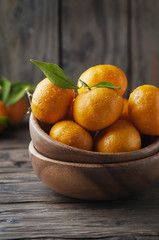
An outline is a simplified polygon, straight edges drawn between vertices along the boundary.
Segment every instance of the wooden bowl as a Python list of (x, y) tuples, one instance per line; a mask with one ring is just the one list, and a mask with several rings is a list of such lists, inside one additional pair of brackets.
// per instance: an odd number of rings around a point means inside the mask
[(86, 163), (100, 164), (107, 163), (119, 163), (132, 161), (145, 158), (150, 156), (158, 152), (159, 152), (159, 138), (157, 137), (152, 137), (148, 136), (147, 138), (145, 135), (146, 141), (146, 143), (151, 145), (146, 146), (139, 150), (131, 152), (121, 153), (111, 154), (113, 153), (104, 154), (106, 153), (101, 153), (90, 151), (82, 150), (66, 145), (55, 140), (48, 135), (49, 129), (50, 131), (51, 126), (44, 124), (40, 124), (36, 118), (34, 117), (33, 113), (31, 113), (29, 125), (30, 127), (30, 133), (33, 143), (34, 146), (38, 152), (45, 156), (49, 158), (55, 159), (67, 162)]
[(59, 160), (55, 160), (44, 156), (36, 151), (34, 147), (32, 141), (29, 146), (30, 157), (32, 161), (32, 165), (37, 176), (49, 187), (55, 191), (66, 196), (80, 199), (89, 200), (110, 200), (119, 199), (133, 195), (147, 188), (155, 181), (159, 178), (159, 153), (155, 154), (152, 156), (145, 158), (139, 160), (121, 163), (103, 164), (75, 163), (76, 161), (74, 158), (74, 162), (66, 162)]

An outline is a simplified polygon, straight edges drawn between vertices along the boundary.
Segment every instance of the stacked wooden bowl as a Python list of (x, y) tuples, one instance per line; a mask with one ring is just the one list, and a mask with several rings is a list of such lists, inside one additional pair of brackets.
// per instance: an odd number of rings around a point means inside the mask
[(69, 197), (90, 200), (112, 200), (127, 197), (142, 191), (146, 189), (159, 178), (159, 138), (157, 137), (143, 136), (143, 140), (144, 146), (139, 150), (131, 152), (121, 153), (107, 154), (90, 151), (81, 150), (61, 143), (51, 138), (48, 134), (50, 127), (51, 126), (40, 124), (31, 112), (30, 121), (30, 133), (32, 140), (29, 146), (30, 157), (32, 161), (32, 165), (36, 174), (44, 183), (55, 191)]

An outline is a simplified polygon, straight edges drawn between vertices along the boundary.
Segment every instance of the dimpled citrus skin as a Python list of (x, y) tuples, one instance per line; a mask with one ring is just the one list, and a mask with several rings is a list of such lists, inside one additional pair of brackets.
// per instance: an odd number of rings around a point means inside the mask
[[(6, 118), (7, 114), (5, 106), (1, 100), (0, 102), (0, 117), (5, 116)], [(4, 125), (0, 124), (0, 132), (4, 129)]]
[(23, 97), (15, 103), (11, 105), (6, 108), (7, 114), (9, 118), (9, 122), (13, 125), (16, 125), (21, 122), (25, 115), (27, 111), (28, 107), (27, 100), (26, 101), (25, 97)]
[(60, 120), (66, 115), (73, 100), (75, 93), (74, 95), (74, 90), (61, 88), (56, 86), (52, 83), (46, 78), (40, 82), (37, 86), (34, 92), (32, 100), (31, 107), (33, 113), (37, 119), (43, 122), (52, 124)]
[(149, 135), (159, 135), (159, 88), (156, 87), (151, 85), (144, 85), (137, 87), (130, 95), (128, 102), (128, 107), (129, 115), (131, 120), (141, 133), (143, 133)]
[(122, 99), (124, 100), (123, 109), (123, 110), (120, 116), (120, 119), (129, 120), (130, 120), (128, 112), (128, 100), (126, 99)]
[(93, 131), (99, 130), (104, 128), (111, 124), (118, 119), (122, 111), (123, 105), (123, 100), (121, 96), (116, 90), (108, 88), (94, 88), (89, 91), (87, 90), (78, 95), (75, 100), (73, 106), (73, 115), (75, 122), (76, 122), (83, 127), (88, 130)]
[(85, 150), (92, 150), (93, 142), (91, 135), (84, 129), (80, 126), (74, 122), (69, 120), (64, 120), (59, 122), (58, 122), (51, 128), (50, 132), (50, 136), (58, 141), (67, 145)]
[(138, 131), (133, 125), (133, 124), (126, 120), (121, 120), (119, 119), (114, 123), (110, 126), (100, 131), (96, 137), (95, 142), (95, 151), (99, 152), (108, 153), (114, 153), (125, 152), (134, 151), (140, 149), (141, 145), (141, 139), (140, 135)]
[[(117, 90), (122, 96), (127, 87), (127, 80), (126, 76), (122, 70), (117, 67), (113, 65), (98, 65), (92, 67), (87, 70), (79, 77), (78, 84), (79, 88), (81, 86), (80, 79), (83, 81), (90, 87), (100, 82), (110, 82), (121, 88), (121, 90)], [(87, 88), (83, 87), (79, 89), (78, 88), (78, 93), (80, 93), (86, 89)]]
[(73, 122), (73, 104), (77, 95), (79, 94), (75, 93), (75, 97), (74, 97), (72, 102), (66, 115), (64, 118), (64, 120), (72, 120)]

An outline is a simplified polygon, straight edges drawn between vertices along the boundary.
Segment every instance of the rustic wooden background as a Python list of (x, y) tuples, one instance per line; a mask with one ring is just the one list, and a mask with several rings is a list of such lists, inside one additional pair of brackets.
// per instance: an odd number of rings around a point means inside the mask
[[(128, 89), (126, 95), (138, 85), (147, 83), (159, 86), (159, 0), (57, 0), (0, 0), (0, 77), (5, 76), (13, 82), (18, 81), (26, 81), (36, 84), (44, 77), (41, 71), (30, 62), (30, 58), (59, 64), (69, 76), (76, 82), (81, 73), (91, 66), (99, 64), (113, 64), (121, 68), (126, 74), (128, 78)], [(0, 138), (0, 239), (49, 239), (61, 239), (140, 240), (159, 240), (159, 182), (146, 192), (130, 199), (113, 202), (92, 203), (68, 198), (55, 193), (45, 186), (36, 176), (31, 166), (28, 153), (28, 146), (30, 139), (28, 128), (28, 120), (13, 130), (8, 129)]]
[(29, 61), (30, 58), (59, 64), (70, 78), (76, 82), (82, 72), (91, 66), (99, 64), (113, 64), (121, 68), (126, 74), (128, 78), (128, 89), (126, 95), (137, 86), (146, 83), (152, 84), (159, 86), (159, 2), (158, 0), (86, 0), (84, 1), (78, 0), (0, 0), (0, 76), (5, 76), (12, 81), (27, 81), (36, 84), (43, 78), (42, 72)]

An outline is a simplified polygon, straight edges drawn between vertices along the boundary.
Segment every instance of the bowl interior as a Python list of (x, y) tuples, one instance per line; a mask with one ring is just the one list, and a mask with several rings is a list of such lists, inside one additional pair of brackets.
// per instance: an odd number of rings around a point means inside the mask
[[(159, 136), (154, 136), (146, 135), (142, 134), (141, 137), (141, 150), (146, 147), (150, 146), (152, 144), (157, 141), (158, 137)], [(53, 126), (52, 124), (47, 124), (42, 122), (41, 123), (38, 119), (37, 122), (42, 130), (49, 135), (49, 133), (51, 129), (52, 125)]]

